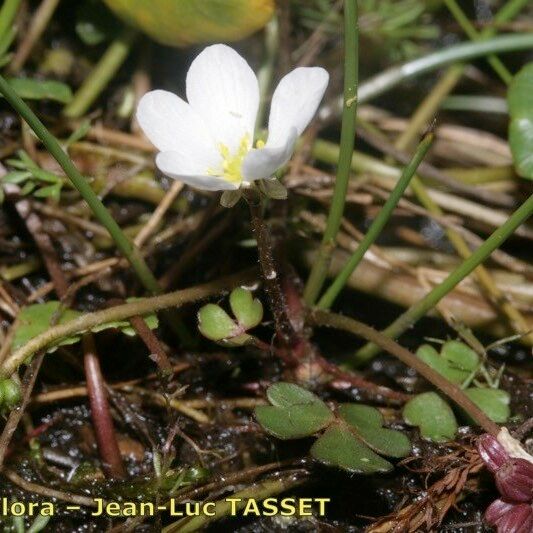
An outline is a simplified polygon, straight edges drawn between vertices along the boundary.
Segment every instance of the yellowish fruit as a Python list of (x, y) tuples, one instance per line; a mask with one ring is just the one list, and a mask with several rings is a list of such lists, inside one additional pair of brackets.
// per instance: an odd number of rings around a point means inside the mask
[(272, 16), (275, 8), (275, 0), (103, 0), (124, 21), (140, 29), (159, 43), (181, 47), (199, 43), (234, 41), (244, 38), (263, 27)]

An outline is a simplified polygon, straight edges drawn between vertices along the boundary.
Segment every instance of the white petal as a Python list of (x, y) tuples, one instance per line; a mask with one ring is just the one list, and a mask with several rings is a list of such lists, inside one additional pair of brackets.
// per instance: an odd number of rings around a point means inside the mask
[(242, 168), (243, 177), (245, 181), (252, 181), (258, 179), (269, 178), (281, 167), (285, 165), (291, 158), (298, 135), (296, 128), (292, 127), (289, 131), (284, 145), (278, 146), (268, 146), (268, 143), (264, 148), (251, 150), (245, 157)]
[(141, 127), (151, 142), (161, 151), (176, 151), (187, 155), (194, 169), (194, 173), (206, 173), (208, 168), (219, 163), (220, 157), (215, 143), (201, 117), (183, 100), (176, 95), (167, 91), (157, 90), (146, 94), (141, 98), (137, 111), (137, 118)]
[(236, 152), (244, 136), (248, 134), (251, 147), (259, 103), (259, 87), (257, 78), (248, 64), (237, 52), (225, 45), (218, 44), (205, 48), (192, 63), (187, 75), (186, 84), (187, 99), (191, 106), (203, 119), (216, 141), (225, 144), (230, 150), (232, 154)]
[(280, 146), (285, 144), (291, 128), (296, 128), (297, 135), (301, 135), (314, 116), (323, 97), (328, 84), (329, 78), (327, 71), (319, 67), (300, 67), (287, 74), (280, 82), (273, 95), (269, 123), (269, 133), (267, 146)]
[(207, 169), (197, 173), (193, 169), (194, 167), (188, 159), (183, 153), (168, 151), (159, 153), (156, 158), (156, 166), (166, 175), (198, 189), (213, 191), (226, 190), (233, 190), (238, 188), (238, 184), (231, 183), (225, 180), (220, 176), (216, 176), (206, 175)]

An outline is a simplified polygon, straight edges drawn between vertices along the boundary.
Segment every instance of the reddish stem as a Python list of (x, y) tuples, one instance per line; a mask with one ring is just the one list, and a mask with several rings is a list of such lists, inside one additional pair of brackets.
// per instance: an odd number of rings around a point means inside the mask
[(112, 419), (103, 377), (93, 336), (89, 334), (83, 337), (84, 355), (84, 362), (88, 393), (91, 410), (91, 416), (95, 430), (96, 440), (104, 471), (108, 477), (123, 479), (126, 473), (120, 453)]

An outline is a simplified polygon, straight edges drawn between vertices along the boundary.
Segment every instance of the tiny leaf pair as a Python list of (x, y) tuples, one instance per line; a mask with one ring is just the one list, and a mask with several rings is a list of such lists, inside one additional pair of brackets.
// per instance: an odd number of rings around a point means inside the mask
[(216, 304), (208, 304), (202, 307), (198, 313), (199, 331), (207, 338), (213, 341), (222, 343), (226, 345), (241, 346), (249, 343), (253, 338), (245, 332), (261, 324), (263, 316), (263, 308), (262, 304), (258, 299), (254, 299), (251, 291), (241, 287), (232, 291), (229, 299), (230, 307), (235, 318), (231, 318), (226, 311)]
[(272, 406), (258, 406), (255, 411), (256, 418), (266, 431), (279, 438), (285, 440), (315, 436), (319, 432), (325, 430), (318, 438), (311, 448), (311, 455), (322, 463), (356, 473), (367, 474), (390, 471), (394, 466), (380, 455), (396, 458), (408, 456), (411, 447), (408, 438), (399, 431), (383, 428), (384, 419), (377, 409), (364, 405), (342, 404), (335, 413), (316, 395), (294, 384), (286, 383), (278, 383), (268, 388), (267, 396)]

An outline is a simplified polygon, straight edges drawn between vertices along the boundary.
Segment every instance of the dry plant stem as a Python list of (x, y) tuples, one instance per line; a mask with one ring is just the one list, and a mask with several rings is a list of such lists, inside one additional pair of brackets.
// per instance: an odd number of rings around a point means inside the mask
[[(206, 213), (206, 216), (194, 231), (188, 238), (190, 244), (180, 257), (163, 275), (159, 280), (160, 285), (166, 289), (174, 286), (186, 270), (196, 258), (202, 254), (211, 244), (223, 234), (232, 222), (233, 213), (231, 211), (224, 216), (223, 220), (213, 226), (212, 228), (208, 229), (207, 223), (211, 218), (214, 213)], [(206, 231), (201, 231), (205, 228)]]
[[(501, 227), (494, 231), (488, 239), (460, 265), (450, 273), (446, 279), (432, 290), (421, 300), (407, 310), (382, 332), (390, 338), (396, 338), (421, 318), (449, 293), (465, 278), (481, 265), (484, 260), (508, 238), (512, 235), (516, 228), (531, 216), (533, 212), (533, 195), (531, 195), (509, 218)], [(380, 351), (371, 343), (366, 345), (356, 353), (356, 359), (360, 362), (367, 361), (376, 355)]]
[(500, 427), (496, 424), (480, 409), (470, 400), (460, 388), (446, 379), (430, 367), (415, 355), (388, 337), (367, 325), (348, 317), (321, 310), (313, 310), (308, 318), (311, 324), (319, 326), (326, 326), (342, 330), (364, 338), (373, 343), (397, 358), (405, 364), (415, 370), (462, 408), (487, 432), (495, 436), (499, 433)]
[(31, 494), (37, 494), (43, 496), (48, 500), (55, 500), (55, 499), (69, 503), (89, 507), (96, 507), (97, 504), (94, 498), (75, 494), (69, 492), (61, 491), (33, 483), (25, 480), (12, 470), (4, 468), (0, 472), (13, 483), (25, 491)]
[[(401, 150), (405, 150), (409, 148), (425, 125), (437, 112), (443, 99), (451, 92), (458, 82), (462, 75), (465, 69), (464, 65), (458, 64), (448, 68), (440, 79), (420, 105), (410, 120), (409, 127), (396, 139), (395, 148)], [(530, 0), (510, 0), (504, 4), (503, 8), (494, 16), (494, 25), (509, 21), (516, 16)], [(494, 27), (488, 27), (477, 35), (481, 39), (491, 37), (496, 31)]]
[(157, 228), (159, 224), (183, 188), (183, 183), (178, 181), (174, 181), (171, 187), (159, 204), (144, 227), (143, 228), (134, 239), (134, 243), (138, 248), (142, 248), (147, 239), (150, 237)]
[(40, 350), (45, 348), (59, 339), (88, 331), (97, 326), (104, 323), (127, 319), (137, 315), (144, 315), (169, 308), (182, 306), (229, 290), (243, 283), (248, 283), (255, 279), (257, 275), (255, 269), (242, 272), (201, 285), (162, 295), (137, 300), (133, 302), (92, 313), (86, 314), (74, 320), (53, 327), (32, 339), (8, 358), (0, 370), (0, 376), (9, 376), (28, 358)]
[[(483, 201), (494, 205), (506, 207), (512, 207), (515, 205), (514, 198), (510, 195), (501, 193), (462, 183), (454, 178), (444, 171), (426, 162), (422, 162), (419, 166), (417, 174), (422, 177), (434, 181), (450, 190), (464, 195), (479, 201)], [(359, 136), (381, 152), (390, 156), (400, 163), (404, 165), (408, 164), (410, 160), (409, 154), (392, 146), (386, 137), (372, 132), (365, 126), (358, 129)]]
[[(528, 323), (519, 311), (511, 304), (503, 293), (497, 286), (489, 272), (483, 265), (479, 265), (475, 271), (476, 277), (482, 289), (491, 301), (501, 312), (507, 318), (510, 325), (515, 332), (522, 334), (527, 334), (530, 330)], [(426, 188), (416, 177), (411, 184), (413, 190), (420, 202), (429, 212), (442, 217), (444, 214), (442, 210), (431, 198), (427, 193)], [(463, 236), (452, 228), (447, 228), (446, 233), (447, 237), (458, 253), (464, 260), (468, 259), (472, 254), (470, 249)], [(527, 335), (523, 339), (533, 346), (533, 335)]]
[(95, 434), (103, 469), (108, 477), (123, 479), (126, 475), (117, 441), (107, 396), (104, 379), (102, 373), (92, 333), (83, 336), (84, 364), (92, 420), (95, 427)]
[[(39, 393), (34, 395), (31, 400), (32, 405), (51, 403), (64, 400), (69, 400), (87, 396), (87, 387), (83, 386), (74, 386), (65, 388), (57, 389)], [(109, 384), (108, 387), (114, 390), (121, 390), (127, 392), (137, 385), (145, 381), (159, 380), (161, 374), (154, 372), (145, 377), (126, 381)], [(187, 363), (180, 363), (173, 366), (172, 371), (175, 375), (192, 367)], [(187, 404), (192, 403), (188, 399)], [(196, 399), (192, 402), (196, 405)]]
[(28, 30), (19, 46), (9, 67), (9, 73), (17, 73), (23, 67), (31, 52), (35, 44), (39, 39), (47, 27), (49, 22), (53, 15), (59, 3), (59, 0), (43, 0), (35, 12), (33, 16)]
[(188, 487), (176, 493), (174, 498), (177, 502), (196, 501), (202, 497), (209, 493), (218, 492), (225, 487), (251, 481), (255, 478), (259, 476), (275, 470), (280, 470), (285, 467), (290, 467), (293, 463), (289, 461), (285, 462), (276, 462), (250, 468), (243, 471), (232, 473), (225, 473), (209, 483), (196, 487), (190, 488)]
[(254, 194), (246, 194), (246, 198), (250, 212), (252, 230), (256, 240), (260, 266), (266, 293), (268, 298), (270, 307), (273, 314), (276, 326), (276, 331), (278, 335), (284, 342), (289, 344), (293, 342), (296, 334), (288, 316), (285, 298), (279, 282), (279, 274), (274, 261), (270, 231), (263, 217), (262, 208), (262, 204)]
[(43, 231), (41, 222), (38, 216), (32, 212), (31, 202), (27, 199), (16, 201), (15, 207), (21, 219), (25, 221), (26, 226), (33, 238), (39, 250), (47, 270), (53, 283), (57, 295), (61, 298), (68, 290), (68, 283), (59, 263), (55, 249), (49, 236)]
[[(512, 304), (499, 289), (487, 269), (481, 264), (475, 271), (476, 277), (482, 289), (487, 295), (490, 300), (500, 311), (502, 315), (506, 317), (512, 329), (520, 334), (527, 334), (523, 340), (533, 346), (533, 334), (529, 335), (530, 329), (528, 323), (521, 313)], [(444, 213), (427, 192), (426, 187), (416, 175), (411, 182), (411, 188), (420, 203), (432, 214), (443, 217)], [(467, 259), (472, 254), (469, 247), (463, 236), (452, 228), (447, 228), (446, 233), (447, 237), (458, 253), (463, 259)], [(396, 158), (396, 153), (391, 154)]]
[[(245, 506), (250, 499), (260, 501), (287, 491), (303, 484), (306, 480), (301, 477), (292, 475), (281, 478), (264, 481), (235, 493), (230, 497), (240, 499), (236, 504), (236, 508), (240, 510)], [(200, 530), (204, 530), (210, 523), (223, 518), (229, 515), (231, 511), (230, 503), (226, 498), (215, 502), (214, 516), (202, 515), (189, 518), (185, 518), (168, 526), (163, 529), (163, 533), (188, 533)]]

